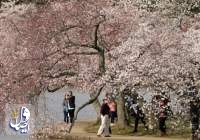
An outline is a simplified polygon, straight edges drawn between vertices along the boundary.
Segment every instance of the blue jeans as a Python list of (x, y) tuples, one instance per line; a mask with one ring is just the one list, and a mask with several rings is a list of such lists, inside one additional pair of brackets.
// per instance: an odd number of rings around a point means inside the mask
[(69, 113), (66, 111), (64, 111), (64, 122), (69, 123)]
[(114, 112), (110, 112), (111, 122), (111, 123), (115, 123), (114, 122), (117, 117), (117, 112), (116, 111)]

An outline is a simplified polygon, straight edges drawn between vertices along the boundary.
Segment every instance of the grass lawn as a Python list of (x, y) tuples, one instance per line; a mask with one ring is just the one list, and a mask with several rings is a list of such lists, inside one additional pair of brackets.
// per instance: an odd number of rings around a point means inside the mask
[[(158, 129), (150, 130), (148, 130), (148, 131), (144, 129), (144, 126), (140, 124), (138, 130), (138, 132), (137, 133), (133, 133), (134, 126), (129, 126), (124, 129), (119, 128), (117, 125), (111, 126), (112, 132), (112, 134), (117, 135), (137, 136), (151, 136), (160, 137), (160, 133)], [(167, 136), (165, 137), (176, 138), (190, 138), (191, 136), (191, 132), (190, 128), (183, 129), (179, 130), (176, 129), (176, 131), (172, 129), (168, 128), (167, 131)], [(89, 133), (97, 133), (97, 132), (99, 128), (100, 124), (94, 123), (89, 123), (88, 126), (85, 127), (85, 131), (87, 131)]]

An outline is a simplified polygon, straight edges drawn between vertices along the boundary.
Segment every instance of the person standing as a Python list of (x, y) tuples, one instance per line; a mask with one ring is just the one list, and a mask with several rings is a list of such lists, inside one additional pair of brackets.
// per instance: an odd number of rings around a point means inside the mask
[(109, 126), (110, 128), (110, 109), (108, 105), (108, 101), (107, 99), (103, 99), (103, 105), (102, 103), (100, 111), (101, 117), (101, 124), (99, 129), (97, 135), (98, 136), (104, 135), (104, 137), (110, 137)]
[(161, 98), (161, 100), (159, 104), (159, 128), (161, 132), (161, 136), (165, 136), (166, 134), (166, 126), (165, 122), (167, 118), (167, 103), (165, 99), (166, 98)]
[(65, 121), (68, 125), (69, 122), (69, 118), (68, 107), (68, 94), (65, 94), (65, 96), (63, 101), (63, 105), (64, 119), (64, 123)]
[(148, 130), (148, 126), (147, 128), (146, 123), (144, 119), (145, 119), (145, 115), (142, 110), (139, 106), (138, 104), (134, 104), (130, 107), (132, 111), (131, 115), (132, 114), (135, 118), (135, 122), (134, 131), (133, 130), (134, 133), (138, 132), (138, 128), (139, 120), (141, 120), (141, 121), (144, 125), (145, 129)]
[(196, 140), (198, 139), (197, 137), (198, 133), (197, 135), (197, 131), (199, 128), (200, 114), (200, 103), (198, 102), (200, 102), (197, 98), (196, 100), (192, 100), (190, 103), (190, 113), (191, 117), (192, 131), (192, 140)]
[(112, 125), (116, 122), (114, 121), (117, 120), (117, 105), (115, 101), (113, 100), (115, 99), (110, 99), (108, 105), (110, 109), (111, 125)]
[(70, 123), (73, 123), (75, 108), (75, 97), (72, 92), (73, 91), (69, 91), (69, 92), (68, 96), (69, 94), (68, 102), (68, 107), (69, 117)]

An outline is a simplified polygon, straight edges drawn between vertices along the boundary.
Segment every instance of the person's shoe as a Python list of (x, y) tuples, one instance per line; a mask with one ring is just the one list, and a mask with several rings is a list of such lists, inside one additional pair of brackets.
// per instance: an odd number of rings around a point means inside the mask
[(106, 137), (112, 137), (109, 135), (105, 135), (107, 136), (103, 136)]
[(102, 136), (97, 134), (97, 137), (101, 137)]

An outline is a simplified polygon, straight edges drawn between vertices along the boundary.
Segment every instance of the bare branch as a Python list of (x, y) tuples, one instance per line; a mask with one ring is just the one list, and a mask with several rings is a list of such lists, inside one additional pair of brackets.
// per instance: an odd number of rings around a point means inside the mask
[(52, 38), (56, 36), (61, 33), (68, 31), (75, 28), (82, 28), (80, 26), (74, 25), (69, 25), (65, 27), (63, 27), (59, 30), (53, 33), (52, 36), (53, 34)]
[(15, 83), (19, 82), (17, 83), (19, 83), (23, 81), (32, 76), (34, 75), (31, 73), (25, 75), (24, 76), (18, 79), (13, 81)]
[(13, 21), (12, 19), (8, 19), (8, 20), (14, 27), (21, 37), (22, 37), (22, 36), (21, 32), (17, 26)]
[(53, 87), (47, 86), (47, 91), (50, 92), (54, 92), (64, 87), (65, 85), (64, 83), (63, 85), (59, 85), (58, 87), (58, 85)]
[(85, 103), (76, 110), (75, 114), (74, 119), (71, 126), (70, 127), (68, 131), (68, 133), (70, 133), (73, 125), (74, 124), (76, 119), (77, 119), (78, 114), (82, 109), (91, 104), (95, 101), (96, 101), (100, 94), (105, 85), (103, 85), (98, 91), (96, 95), (87, 102)]
[(154, 44), (152, 43), (148, 45), (138, 56), (134, 61), (133, 63), (137, 62), (145, 53), (146, 52), (150, 49), (149, 48)]
[(71, 53), (66, 55), (97, 55), (99, 53), (95, 52), (75, 52)]
[(65, 70), (66, 71), (59, 72), (61, 73), (56, 73), (56, 75), (49, 74), (47, 75), (43, 75), (43, 77), (46, 77), (54, 79), (55, 78), (59, 78), (65, 76), (75, 76), (76, 74), (77, 73), (73, 72)]
[(94, 44), (93, 48), (97, 50), (97, 51), (101, 51), (102, 49), (102, 48), (98, 46), (98, 32), (100, 24), (105, 21), (105, 16), (103, 16), (103, 20), (102, 20), (98, 23), (95, 25), (94, 40)]

